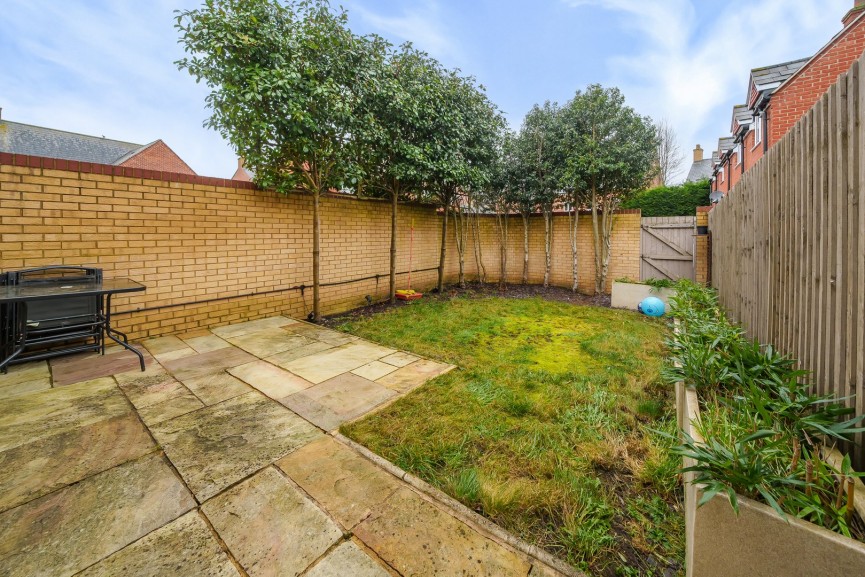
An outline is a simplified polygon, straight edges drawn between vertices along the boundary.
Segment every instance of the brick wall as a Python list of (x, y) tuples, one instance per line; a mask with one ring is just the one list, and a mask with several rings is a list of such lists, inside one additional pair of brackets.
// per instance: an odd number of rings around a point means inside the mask
[[(147, 285), (147, 292), (115, 298), (116, 326), (137, 338), (186, 331), (275, 314), (304, 317), (312, 307), (311, 197), (301, 194), (280, 195), (243, 182), (102, 165), (0, 154), (0, 270), (55, 264), (89, 265), (103, 268), (109, 277), (127, 277)], [(323, 314), (332, 314), (362, 305), (367, 294), (374, 299), (385, 298), (388, 290), (390, 205), (384, 201), (334, 196), (322, 198), (322, 284), (321, 294)], [(424, 290), (435, 285), (438, 266), (441, 220), (434, 207), (423, 205), (400, 205), (397, 271), (408, 271), (411, 223), (414, 231), (412, 287)], [(639, 275), (639, 211), (616, 215), (609, 279)], [(553, 284), (571, 286), (571, 256), (566, 215), (555, 216), (553, 244)], [(580, 224), (580, 288), (588, 293), (594, 288), (590, 217), (583, 215)], [(493, 217), (480, 217), (482, 245), (489, 281), (499, 276), (497, 240)], [(540, 282), (543, 272), (543, 222), (532, 217), (531, 281)], [(508, 279), (518, 282), (521, 275), (522, 235), (519, 217), (512, 219)], [(446, 276), (455, 281), (458, 264), (451, 225)], [(474, 257), (468, 245), (465, 264), (470, 280), (476, 277)], [(398, 275), (398, 287), (406, 286), (407, 274)]]
[(835, 82), (840, 74), (847, 71), (853, 62), (865, 52), (865, 18), (859, 18), (840, 33), (838, 37), (829, 44), (773, 94), (769, 106), (769, 146), (773, 146), (783, 137), (805, 112), (809, 110), (823, 93)]
[(119, 165), (124, 167), (144, 169), (173, 173), (195, 175), (196, 173), (169, 147), (162, 140), (158, 140)]

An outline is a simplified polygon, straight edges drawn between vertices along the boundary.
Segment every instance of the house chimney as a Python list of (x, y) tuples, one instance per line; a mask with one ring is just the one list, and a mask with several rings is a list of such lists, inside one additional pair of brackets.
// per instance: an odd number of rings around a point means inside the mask
[[(695, 162), (699, 162), (703, 160), (703, 150), (699, 144), (698, 143), (693, 151), (693, 161)], [(865, 2), (865, 0), (862, 1)]]
[(237, 168), (239, 169), (243, 168), (245, 159), (241, 156), (239, 156), (237, 162)]
[(854, 5), (852, 9), (846, 13), (842, 20), (842, 24), (844, 28), (845, 28), (857, 18), (862, 14), (863, 10), (865, 10), (865, 0), (854, 0)]

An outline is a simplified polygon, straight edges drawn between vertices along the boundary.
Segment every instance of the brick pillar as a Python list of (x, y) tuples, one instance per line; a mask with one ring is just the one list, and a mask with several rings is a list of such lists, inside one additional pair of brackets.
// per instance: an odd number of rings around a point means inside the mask
[(710, 235), (708, 231), (708, 214), (712, 207), (697, 207), (696, 218), (695, 251), (694, 255), (695, 281), (706, 286), (710, 283), (710, 264), (709, 260), (711, 252), (710, 247)]

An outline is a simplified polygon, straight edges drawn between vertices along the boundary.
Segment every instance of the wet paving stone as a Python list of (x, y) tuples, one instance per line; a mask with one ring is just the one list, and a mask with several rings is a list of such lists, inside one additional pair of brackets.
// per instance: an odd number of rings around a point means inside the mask
[(298, 575), (342, 537), (342, 531), (325, 513), (293, 486), (274, 467), (269, 467), (204, 504), (202, 509), (220, 536), (246, 571), (253, 577), (266, 576)]
[(128, 546), (79, 574), (79, 577), (113, 577), (119, 575), (139, 577), (234, 577), (240, 575), (228, 557), (222, 550), (209, 528), (198, 513), (193, 511), (186, 514), (149, 534), (140, 540)]
[(277, 466), (316, 500), (346, 529), (351, 529), (370, 514), (372, 510), (383, 502), (402, 486), (399, 480), (349, 448), (327, 435), (299, 449), (277, 462)]
[(251, 392), (155, 425), (150, 430), (200, 502), (206, 500), (231, 485), (321, 435), (318, 430), (300, 417), (259, 393)]
[(160, 454), (152, 454), (110, 469), (70, 486), (0, 514), (0, 574), (9, 577), (30, 577), (36, 575), (63, 577), (73, 574), (108, 556), (195, 507), (195, 501)]
[(324, 430), (329, 431), (336, 429), (343, 423), (354, 419), (368, 412), (377, 406), (396, 396), (395, 392), (376, 383), (350, 373), (345, 373), (280, 400), (284, 405)]
[(431, 504), (409, 489), (401, 489), (354, 529), (354, 534), (384, 560), (406, 577), (412, 576), (423, 577), (431, 575), (468, 575), (494, 577), (525, 577), (530, 569), (530, 564), (517, 555), (478, 533), (460, 521)]

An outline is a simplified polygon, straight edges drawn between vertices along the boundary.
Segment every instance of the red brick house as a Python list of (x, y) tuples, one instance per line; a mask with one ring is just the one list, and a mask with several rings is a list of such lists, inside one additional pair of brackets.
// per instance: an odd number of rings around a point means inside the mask
[[(806, 113), (837, 79), (865, 50), (865, 0), (855, 0), (854, 5), (842, 19), (842, 30), (812, 57), (754, 69), (751, 71), (747, 93), (747, 103), (734, 107), (731, 120), (731, 136), (719, 140), (718, 158), (714, 164), (711, 182), (712, 190), (727, 193), (738, 181), (743, 173), (753, 166), (766, 151), (783, 137), (802, 115)], [(733, 145), (722, 149), (720, 143), (728, 144), (726, 138), (732, 138)]]
[(196, 173), (169, 147), (161, 139), (144, 145), (19, 123), (0, 119), (0, 152), (44, 157), (153, 170), (165, 172), (195, 175)]

